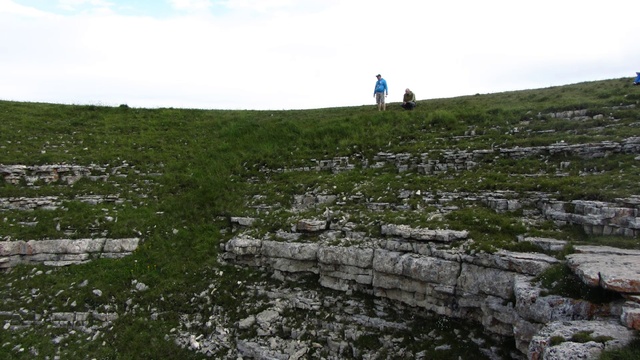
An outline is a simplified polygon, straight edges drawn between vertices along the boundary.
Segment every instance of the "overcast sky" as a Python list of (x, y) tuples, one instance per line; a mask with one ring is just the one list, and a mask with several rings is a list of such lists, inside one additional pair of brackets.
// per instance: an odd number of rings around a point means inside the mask
[(585, 1), (569, 0), (405, 0), (387, 1), (377, 0), (0, 0), (0, 100), (117, 106), (217, 109), (303, 109), (374, 104), (373, 90), (378, 72), (389, 82), (389, 101), (401, 101), (405, 87), (412, 88), (419, 100), (545, 87), (597, 80), (629, 77), (630, 83), (640, 69), (640, 0)]

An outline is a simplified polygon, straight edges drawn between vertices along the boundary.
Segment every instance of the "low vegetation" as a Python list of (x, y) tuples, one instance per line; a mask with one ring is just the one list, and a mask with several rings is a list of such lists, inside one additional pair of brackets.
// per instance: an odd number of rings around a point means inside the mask
[[(0, 208), (0, 237), (5, 240), (79, 239), (97, 237), (139, 237), (143, 241), (133, 255), (118, 260), (97, 259), (82, 265), (58, 268), (23, 265), (2, 274), (0, 311), (30, 314), (57, 311), (128, 309), (128, 313), (99, 335), (99, 341), (86, 341), (94, 333), (62, 338), (59, 329), (35, 325), (25, 330), (0, 331), (0, 358), (28, 359), (41, 357), (117, 359), (161, 358), (192, 359), (201, 357), (165, 339), (178, 324), (181, 315), (205, 311), (190, 303), (193, 296), (215, 285), (216, 305), (228, 312), (231, 321), (243, 318), (237, 295), (245, 283), (264, 281), (263, 275), (253, 270), (234, 267), (218, 262), (219, 246), (233, 235), (229, 220), (232, 215), (260, 218), (254, 231), (261, 235), (289, 229), (296, 218), (323, 217), (324, 207), (292, 212), (293, 197), (310, 193), (335, 195), (341, 205), (336, 217), (346, 217), (368, 236), (377, 236), (383, 223), (468, 231), (475, 244), (466, 251), (533, 250), (517, 241), (518, 236), (536, 236), (567, 240), (571, 245), (594, 244), (640, 249), (638, 237), (588, 235), (580, 228), (539, 218), (523, 220), (535, 206), (499, 213), (482, 202), (467, 199), (496, 191), (510, 194), (545, 193), (559, 201), (594, 200), (609, 202), (640, 194), (638, 154), (618, 153), (588, 159), (560, 154), (520, 158), (500, 158), (494, 154), (477, 159), (473, 168), (430, 173), (404, 169), (387, 156), (440, 160), (449, 153), (548, 146), (554, 144), (618, 143), (640, 136), (640, 89), (625, 78), (539, 89), (419, 101), (416, 110), (408, 112), (392, 102), (386, 112), (377, 112), (376, 105), (293, 111), (239, 111), (183, 109), (144, 109), (125, 106), (65, 105), (0, 101), (0, 165), (61, 165), (95, 166), (92, 174), (100, 179), (85, 177), (71, 184), (61, 180), (11, 183), (0, 180), (0, 199), (56, 197), (61, 202), (57, 208), (28, 211)], [(585, 296), (585, 289), (573, 289), (565, 269), (555, 268), (543, 277), (550, 292), (570, 291), (576, 296)], [(639, 356), (637, 343), (627, 349), (605, 355), (603, 359), (631, 359)], [(96, 203), (78, 201), (80, 195), (112, 196), (119, 201)], [(379, 346), (375, 336), (366, 333), (355, 342), (364, 349)], [(586, 116), (569, 120), (553, 116), (557, 112), (586, 110)], [(345, 167), (317, 168), (322, 161), (342, 162)], [(150, 290), (134, 293), (131, 284), (145, 283)], [(460, 354), (473, 352), (465, 347)]]

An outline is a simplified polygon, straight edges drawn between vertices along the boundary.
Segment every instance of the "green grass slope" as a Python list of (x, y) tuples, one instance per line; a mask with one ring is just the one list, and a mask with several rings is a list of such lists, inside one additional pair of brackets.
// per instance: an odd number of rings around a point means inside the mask
[[(618, 154), (597, 159), (549, 158), (501, 159), (480, 164), (472, 170), (430, 175), (399, 171), (391, 165), (371, 166), (381, 154), (442, 154), (448, 151), (524, 148), (562, 143), (575, 144), (617, 142), (640, 135), (640, 89), (625, 78), (530, 90), (419, 101), (415, 111), (403, 111), (397, 103), (388, 104), (387, 112), (378, 112), (375, 105), (295, 111), (236, 111), (181, 109), (142, 109), (126, 107), (76, 106), (0, 101), (0, 165), (38, 165), (67, 164), (103, 168), (110, 176), (102, 182), (84, 178), (70, 186), (61, 182), (12, 184), (0, 181), (0, 199), (58, 197), (63, 205), (55, 210), (1, 210), (0, 236), (4, 240), (22, 240), (141, 237), (141, 245), (132, 255), (118, 260), (96, 259), (86, 264), (59, 268), (19, 266), (2, 276), (0, 311), (39, 314), (58, 311), (117, 311), (127, 313), (98, 335), (98, 341), (87, 341), (93, 334), (68, 335), (68, 331), (34, 323), (28, 330), (0, 331), (0, 358), (42, 358), (155, 359), (181, 359), (200, 358), (196, 354), (180, 348), (166, 338), (183, 314), (207, 313), (204, 304), (193, 303), (193, 296), (216, 284), (215, 305), (226, 310), (232, 320), (245, 316), (237, 298), (245, 281), (263, 278), (258, 272), (218, 264), (219, 244), (232, 237), (229, 216), (260, 217), (256, 231), (259, 235), (290, 228), (292, 197), (306, 193), (333, 194), (346, 200), (341, 210), (363, 231), (376, 236), (376, 224), (387, 222), (468, 230), (481, 251), (505, 247), (517, 249), (517, 235), (549, 236), (577, 243), (595, 243), (640, 249), (637, 238), (614, 236), (591, 236), (573, 227), (558, 228), (547, 222), (527, 226), (520, 221), (518, 213), (499, 214), (488, 208), (457, 203), (458, 209), (436, 220), (424, 218), (430, 206), (409, 201), (398, 211), (372, 211), (363, 202), (397, 203), (401, 191), (444, 193), (481, 193), (493, 191), (546, 192), (565, 202), (578, 199), (608, 201), (640, 194), (639, 164), (635, 154)], [(323, 160), (345, 159), (354, 166), (350, 171), (297, 171)], [(572, 110), (586, 110), (589, 115), (604, 114), (575, 122), (554, 118), (547, 114)], [(78, 197), (88, 195), (114, 196), (123, 201), (94, 204), (78, 201)], [(131, 286), (140, 281), (150, 290), (135, 292)], [(570, 164), (562, 166), (565, 176), (555, 176), (562, 163)], [(324, 208), (303, 214), (311, 217)]]

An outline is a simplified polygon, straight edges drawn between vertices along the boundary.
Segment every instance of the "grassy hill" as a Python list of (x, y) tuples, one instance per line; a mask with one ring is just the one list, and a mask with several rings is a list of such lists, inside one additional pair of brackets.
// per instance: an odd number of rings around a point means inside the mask
[[(233, 236), (230, 216), (258, 217), (259, 221), (253, 230), (257, 236), (291, 228), (293, 197), (309, 193), (334, 195), (341, 200), (340, 215), (346, 216), (363, 232), (376, 237), (381, 222), (469, 231), (475, 243), (468, 251), (494, 251), (499, 248), (524, 250), (517, 236), (539, 236), (567, 240), (574, 244), (601, 244), (640, 249), (638, 237), (587, 234), (577, 226), (560, 226), (549, 220), (523, 222), (523, 210), (501, 213), (461, 196), (452, 200), (447, 211), (431, 217), (442, 208), (402, 194), (429, 193), (439, 199), (452, 194), (475, 195), (498, 191), (512, 194), (545, 193), (560, 201), (593, 200), (608, 202), (640, 195), (638, 153), (614, 153), (592, 158), (563, 154), (514, 158), (490, 156), (478, 158), (472, 168), (428, 173), (403, 168), (400, 159), (442, 159), (451, 154), (533, 148), (561, 144), (619, 143), (640, 136), (640, 89), (625, 78), (540, 89), (419, 101), (415, 111), (403, 111), (397, 103), (388, 104), (387, 112), (378, 112), (375, 105), (295, 111), (240, 111), (83, 106), (0, 101), (0, 165), (76, 165), (91, 168), (98, 179), (87, 176), (70, 185), (61, 181), (12, 184), (0, 181), (0, 199), (56, 197), (62, 203), (58, 208), (32, 210), (0, 209), (0, 240), (30, 240), (140, 237), (140, 246), (132, 255), (119, 259), (95, 259), (85, 264), (58, 268), (22, 265), (2, 274), (0, 313), (20, 313), (30, 320), (51, 312), (95, 311), (119, 313), (111, 327), (87, 334), (36, 322), (29, 327), (0, 331), (0, 358), (91, 358), (106, 359), (201, 358), (196, 353), (179, 348), (167, 337), (183, 315), (208, 314), (213, 307), (227, 312), (230, 324), (244, 317), (248, 311), (241, 301), (255, 301), (249, 296), (243, 297), (252, 282), (270, 282), (258, 271), (219, 263), (219, 245)], [(193, 294), (216, 288), (212, 303), (198, 303)], [(119, 201), (92, 203), (78, 200), (89, 195), (112, 197)], [(583, 118), (568, 119), (551, 115), (583, 109)], [(348, 165), (344, 169), (322, 168), (323, 161)], [(325, 209), (304, 209), (302, 216), (319, 216)], [(146, 284), (148, 291), (133, 291), (136, 283)], [(371, 204), (384, 204), (382, 212)]]

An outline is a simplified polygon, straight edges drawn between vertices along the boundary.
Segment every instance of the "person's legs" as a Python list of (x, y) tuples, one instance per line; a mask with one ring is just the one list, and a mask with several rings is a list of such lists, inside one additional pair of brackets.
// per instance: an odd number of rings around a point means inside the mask
[(377, 92), (376, 95), (376, 102), (378, 107), (378, 111), (380, 111), (383, 105), (384, 101), (384, 93)]

